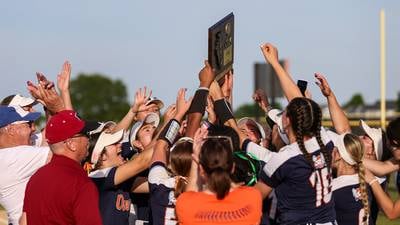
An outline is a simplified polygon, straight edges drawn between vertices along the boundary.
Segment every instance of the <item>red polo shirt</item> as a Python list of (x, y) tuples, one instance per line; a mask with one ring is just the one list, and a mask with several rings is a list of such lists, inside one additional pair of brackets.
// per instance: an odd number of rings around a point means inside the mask
[(27, 224), (31, 225), (42, 224), (76, 224), (93, 225), (102, 224), (99, 208), (98, 192), (97, 189), (80, 165), (75, 161), (66, 157), (54, 154), (50, 163), (38, 170), (30, 179), (27, 185), (25, 195), (23, 210), (26, 214), (27, 220)]

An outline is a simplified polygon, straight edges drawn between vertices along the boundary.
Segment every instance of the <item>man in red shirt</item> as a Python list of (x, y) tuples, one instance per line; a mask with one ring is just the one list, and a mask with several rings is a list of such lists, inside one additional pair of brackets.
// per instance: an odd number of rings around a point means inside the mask
[(99, 208), (98, 192), (95, 186), (82, 168), (80, 164), (87, 155), (88, 144), (89, 140), (87, 135), (88, 131), (96, 129), (95, 126), (80, 119), (74, 111), (70, 110), (64, 110), (53, 116), (48, 122), (46, 126), (46, 138), (54, 155), (50, 163), (38, 170), (31, 178), (27, 185), (24, 202), (21, 224), (26, 223), (30, 225), (43, 224), (88, 224), (93, 225), (102, 224)]

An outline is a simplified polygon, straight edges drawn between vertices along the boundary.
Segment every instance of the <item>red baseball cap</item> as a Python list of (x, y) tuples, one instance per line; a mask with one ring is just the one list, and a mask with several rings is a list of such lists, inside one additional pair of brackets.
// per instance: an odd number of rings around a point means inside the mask
[(52, 144), (60, 142), (72, 137), (77, 134), (83, 134), (89, 136), (89, 132), (96, 129), (100, 124), (96, 122), (87, 122), (83, 120), (79, 117), (75, 111), (71, 110), (63, 110), (52, 116), (46, 125), (46, 129), (45, 136), (48, 143)]

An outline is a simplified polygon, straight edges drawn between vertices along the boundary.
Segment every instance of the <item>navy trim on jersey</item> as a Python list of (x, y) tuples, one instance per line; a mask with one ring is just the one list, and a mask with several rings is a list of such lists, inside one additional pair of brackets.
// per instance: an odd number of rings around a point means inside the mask
[(165, 163), (157, 161), (151, 165), (149, 174), (148, 179), (150, 190), (150, 206), (152, 214), (153, 225), (160, 225), (169, 224), (167, 225), (177, 224), (176, 216), (175, 211), (175, 207), (176, 201), (174, 193), (175, 183), (175, 178), (169, 175)]
[[(331, 188), (331, 174), (327, 167), (325, 160), (315, 136), (304, 143), (307, 150), (312, 156), (314, 167), (309, 164), (299, 148), (297, 142), (293, 143), (282, 148), (277, 153), (271, 154), (271, 157), (267, 160), (260, 177), (263, 182), (269, 186), (275, 188), (275, 193), (278, 199), (279, 221), (283, 224), (328, 223), (334, 221), (336, 217), (334, 207), (334, 203), (331, 198), (332, 193)], [(321, 139), (330, 153), (333, 149), (333, 143), (326, 134), (325, 130), (321, 129)]]
[(124, 225), (129, 224), (129, 216), (131, 201), (129, 195), (131, 184), (129, 180), (118, 185), (114, 183), (117, 167), (110, 168), (106, 168), (95, 171), (89, 174), (89, 176), (98, 188), (99, 194), (99, 206), (102, 219), (104, 225)]
[[(361, 195), (359, 187), (360, 187), (359, 181), (358, 174), (354, 174), (352, 175), (343, 175), (338, 177), (333, 180), (333, 198), (335, 203), (336, 219), (339, 225), (362, 225), (363, 223), (364, 210), (362, 202)], [(371, 189), (367, 188), (368, 194), (368, 199), (370, 203), (372, 196)], [(367, 224), (371, 225), (375, 224), (370, 214), (368, 219), (369, 223)]]

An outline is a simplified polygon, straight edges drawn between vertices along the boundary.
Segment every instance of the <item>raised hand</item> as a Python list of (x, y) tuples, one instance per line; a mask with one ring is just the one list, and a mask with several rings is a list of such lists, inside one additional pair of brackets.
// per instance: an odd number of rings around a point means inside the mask
[(331, 96), (332, 92), (330, 87), (326, 79), (323, 75), (319, 73), (315, 73), (315, 75), (314, 75), (317, 80), (315, 83), (318, 85), (322, 93), (325, 97), (327, 97)]
[(39, 85), (35, 86), (32, 82), (28, 81), (28, 87), (27, 87), (32, 96), (38, 101), (42, 104), (47, 107), (47, 108), (50, 112), (55, 113), (65, 109), (64, 103), (61, 97), (59, 96), (54, 88), (49, 89), (39, 84)]
[(233, 89), (233, 75), (232, 70), (228, 70), (230, 71), (224, 75), (224, 82), (221, 87), (222, 92), (223, 92), (224, 97), (230, 97)]
[(54, 88), (54, 82), (49, 81), (43, 73), (37, 72), (36, 71), (37, 80), (39, 85), (40, 85), (44, 88), (49, 89)]
[(205, 65), (201, 70), (199, 73), (200, 87), (204, 87), (209, 88), (211, 84), (215, 78), (215, 76), (213, 70), (211, 66), (206, 59), (204, 63)]
[(204, 140), (208, 135), (208, 129), (204, 127), (199, 127), (201, 128), (198, 128), (194, 135), (193, 140), (193, 152), (192, 156), (194, 160), (198, 162), (202, 144), (203, 144)]
[(167, 122), (174, 118), (174, 117), (176, 114), (176, 104), (173, 104), (169, 106), (166, 110), (164, 114), (164, 121)]
[(69, 90), (69, 86), (71, 74), (71, 64), (68, 62), (70, 61), (65, 61), (60, 72), (57, 76), (57, 85), (58, 89), (60, 92), (64, 92)]
[(218, 83), (214, 80), (211, 84), (209, 89), (209, 93), (213, 99), (214, 100), (216, 101), (217, 100), (224, 98), (221, 88)]
[(178, 92), (177, 98), (176, 101), (176, 113), (175, 117), (178, 121), (182, 120), (182, 119), (188, 110), (190, 106), (192, 99), (192, 97), (187, 100), (185, 99), (186, 89), (187, 88), (181, 88)]
[(132, 107), (133, 109), (134, 107), (134, 111), (146, 111), (151, 106), (145, 106), (145, 104), (152, 94), (152, 90), (147, 90), (147, 89), (146, 85), (143, 89), (141, 88), (140, 87), (138, 91), (136, 91), (135, 96), (134, 103)]
[(269, 64), (279, 63), (278, 51), (276, 47), (270, 43), (264, 43), (266, 44), (262, 44), (260, 47), (265, 58), (267, 62), (271, 63)]
[(257, 89), (259, 90), (256, 90), (252, 97), (253, 99), (264, 112), (266, 113), (268, 112), (268, 108), (270, 107), (267, 96), (266, 96), (264, 91), (261, 89)]
[(210, 95), (209, 97), (208, 95), (207, 99), (207, 103), (206, 110), (208, 114), (208, 122), (213, 123), (211, 124), (215, 124), (215, 123), (217, 119), (216, 114), (214, 110), (214, 106), (213, 101)]

